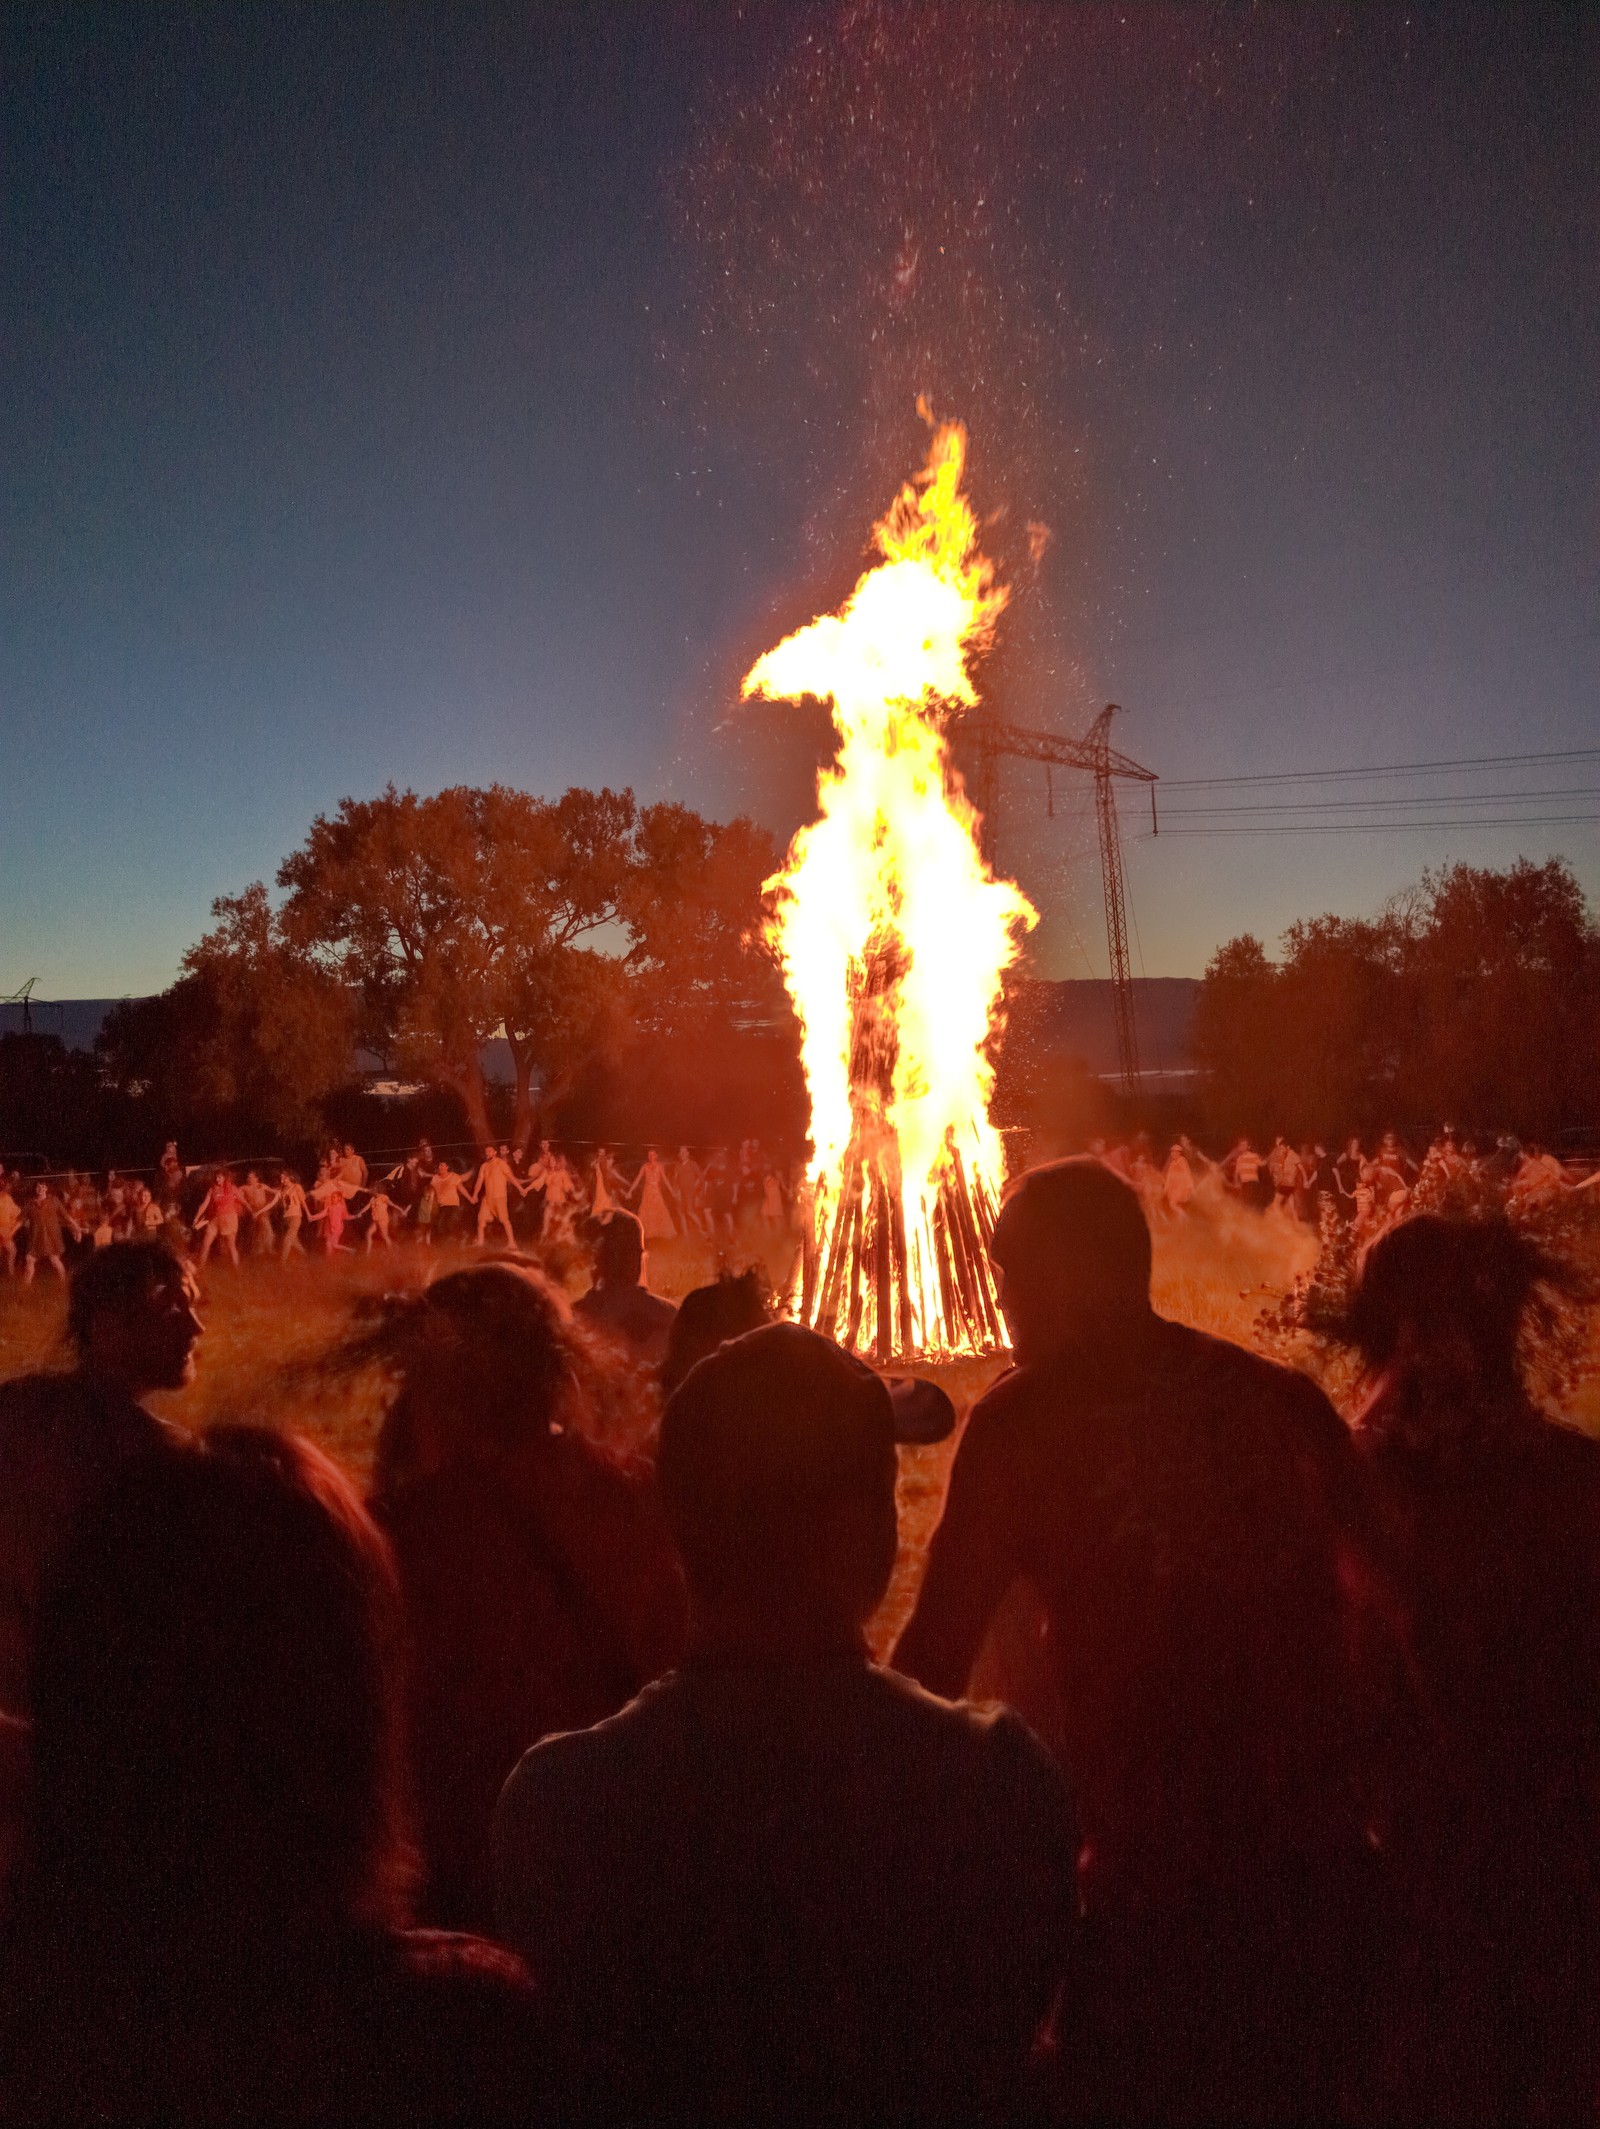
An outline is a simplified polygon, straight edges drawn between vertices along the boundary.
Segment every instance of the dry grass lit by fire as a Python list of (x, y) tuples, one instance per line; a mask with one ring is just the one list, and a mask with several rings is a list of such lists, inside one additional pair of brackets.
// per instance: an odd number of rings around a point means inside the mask
[[(320, 1379), (310, 1365), (334, 1345), (363, 1297), (421, 1282), (445, 1266), (480, 1260), (477, 1253), (403, 1249), (382, 1257), (208, 1267), (204, 1278), (206, 1331), (197, 1381), (189, 1390), (151, 1400), (165, 1415), (192, 1427), (245, 1419), (301, 1429), (320, 1443), (364, 1486), (383, 1410), (385, 1391), (376, 1378)], [(1312, 1264), (1316, 1242), (1308, 1230), (1222, 1203), (1202, 1217), (1156, 1232), (1154, 1295), (1160, 1313), (1248, 1347), (1258, 1314)], [(946, 1444), (902, 1450), (900, 1487), (902, 1542), (892, 1585), (871, 1633), (879, 1652), (891, 1647), (912, 1606), (941, 1505), (952, 1448)], [(64, 1302), (58, 1283), (47, 1279), (26, 1290), (12, 1283), (0, 1288), (0, 1378), (64, 1362)], [(679, 1243), (652, 1253), (651, 1284), (674, 1299), (715, 1272), (708, 1251)], [(962, 1416), (1002, 1366), (996, 1359), (970, 1359), (919, 1368), (945, 1385)], [(1591, 1326), (1589, 1363), (1567, 1415), (1600, 1436), (1600, 1328)], [(762, 1255), (776, 1286), (789, 1270), (784, 1246), (769, 1244), (734, 1256)], [(571, 1290), (580, 1290), (586, 1277), (574, 1264), (566, 1270)]]

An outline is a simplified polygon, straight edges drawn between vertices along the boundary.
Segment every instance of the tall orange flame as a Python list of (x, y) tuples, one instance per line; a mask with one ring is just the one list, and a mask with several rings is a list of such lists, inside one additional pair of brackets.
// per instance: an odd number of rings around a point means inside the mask
[(743, 696), (828, 699), (838, 740), (837, 761), (818, 776), (819, 817), (796, 835), (777, 880), (771, 932), (800, 1021), (812, 1116), (814, 1223), (804, 1305), (807, 1321), (881, 1355), (965, 1351), (1004, 1341), (984, 1247), (1002, 1175), (1001, 1146), (987, 1115), (994, 1074), (985, 1054), (1004, 974), (1037, 914), (1013, 882), (995, 879), (978, 850), (975, 814), (950, 763), (943, 718), (978, 702), (969, 665), (989, 647), (1007, 595), (979, 547), (976, 520), (961, 487), (967, 438), (957, 422), (937, 428), (926, 468), (902, 489), (874, 534), (882, 561), (864, 575), (839, 613), (819, 617), (761, 657), (743, 680)]

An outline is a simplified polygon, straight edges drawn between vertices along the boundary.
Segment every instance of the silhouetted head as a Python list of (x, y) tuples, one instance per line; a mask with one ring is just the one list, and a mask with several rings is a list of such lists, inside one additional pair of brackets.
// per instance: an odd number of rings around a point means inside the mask
[(609, 1286), (632, 1286), (638, 1284), (642, 1275), (644, 1252), (643, 1230), (639, 1221), (632, 1213), (619, 1209), (610, 1211), (600, 1222), (593, 1243), (594, 1266), (597, 1282)]
[(727, 1342), (694, 1367), (666, 1403), (658, 1451), (658, 1484), (697, 1614), (712, 1638), (736, 1642), (745, 1637), (780, 1654), (851, 1646), (886, 1591), (896, 1552), (896, 1457), (890, 1391), (866, 1366), (817, 1334), (792, 1324), (770, 1324)]
[(60, 1928), (82, 1927), (91, 1956), (104, 1952), (98, 1929), (130, 1956), (140, 1935), (240, 1948), (283, 1933), (398, 1917), (407, 1875), (398, 1750), (399, 1598), (386, 1546), (337, 1468), (307, 1442), (253, 1427), (215, 1431), (205, 1444), (130, 1464), (71, 1547), (41, 1609), (34, 1668), (37, 1890)]
[(990, 1253), (1001, 1273), (1001, 1301), (1018, 1361), (1028, 1362), (1060, 1348), (1112, 1338), (1148, 1320), (1151, 1267), (1151, 1235), (1137, 1193), (1127, 1182), (1092, 1157), (1073, 1157), (1032, 1169), (1009, 1189), (997, 1220)]
[(194, 1352), (204, 1328), (197, 1312), (198, 1290), (192, 1269), (165, 1238), (113, 1242), (78, 1264), (69, 1282), (67, 1331), (81, 1367), (136, 1398), (150, 1391), (180, 1389), (194, 1379)]
[(579, 1373), (579, 1345), (566, 1299), (534, 1266), (499, 1260), (440, 1276), (420, 1292), (386, 1297), (374, 1327), (354, 1342), (357, 1357), (382, 1362), (399, 1378), (399, 1392), (380, 1437), (374, 1480), (374, 1497), (384, 1499), (408, 1480), (460, 1460), (493, 1465), (539, 1452), (548, 1442)]
[(692, 1290), (682, 1301), (672, 1325), (660, 1377), (663, 1391), (670, 1394), (699, 1361), (729, 1340), (756, 1329), (770, 1320), (772, 1312), (770, 1287), (760, 1271), (755, 1266), (736, 1276), (728, 1272), (712, 1283)]
[(1465, 1431), (1490, 1414), (1526, 1410), (1521, 1344), (1525, 1330), (1550, 1316), (1557, 1297), (1574, 1283), (1562, 1266), (1503, 1218), (1463, 1219), (1428, 1213), (1410, 1219), (1380, 1238), (1367, 1253), (1347, 1319), (1347, 1332), (1373, 1374), (1386, 1378), (1387, 1396), (1374, 1407), (1381, 1427), (1384, 1406), (1411, 1431)]

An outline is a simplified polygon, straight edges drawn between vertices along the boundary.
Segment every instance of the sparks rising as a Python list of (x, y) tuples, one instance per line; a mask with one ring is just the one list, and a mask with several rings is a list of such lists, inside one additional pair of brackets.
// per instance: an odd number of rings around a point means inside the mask
[(801, 1025), (815, 1155), (800, 1312), (803, 1321), (877, 1357), (976, 1351), (1005, 1342), (986, 1249), (1003, 1172), (1000, 1141), (987, 1116), (994, 1072), (985, 1054), (1005, 972), (1037, 914), (1013, 882), (994, 879), (976, 844), (977, 817), (949, 763), (944, 718), (979, 702), (969, 666), (988, 649), (1008, 595), (979, 549), (976, 519), (961, 489), (967, 437), (959, 423), (938, 427), (927, 464), (874, 529), (881, 562), (862, 577), (841, 611), (815, 619), (760, 658), (742, 682), (744, 697), (829, 700), (839, 744), (837, 762), (818, 777), (819, 818), (796, 835), (774, 889), (771, 933)]

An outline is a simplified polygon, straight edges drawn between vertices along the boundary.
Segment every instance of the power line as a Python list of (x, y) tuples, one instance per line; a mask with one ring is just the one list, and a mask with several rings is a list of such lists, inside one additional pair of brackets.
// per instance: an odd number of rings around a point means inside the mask
[[(1162, 829), (1159, 840), (1171, 836), (1288, 835), (1299, 834), (1350, 835), (1410, 830), (1499, 828), (1504, 827), (1551, 827), (1561, 825), (1600, 824), (1600, 813), (1581, 814), (1367, 821), (1304, 823), (1281, 823)], [(1159, 839), (1147, 831), (1134, 840), (1151, 841)]]
[(1428, 805), (1493, 805), (1561, 799), (1600, 798), (1600, 787), (1559, 787), (1552, 789), (1510, 792), (1462, 793), (1345, 799), (1328, 801), (1290, 801), (1168, 808), (1166, 818), (1225, 814), (1305, 812), (1326, 812)]
[(1429, 773), (1454, 769), (1504, 766), (1600, 759), (1600, 748), (1579, 748), (1575, 749), (1442, 760), (1296, 772), (1247, 773), (1238, 775), (1162, 780), (1165, 789), (1314, 782), (1333, 779)]

